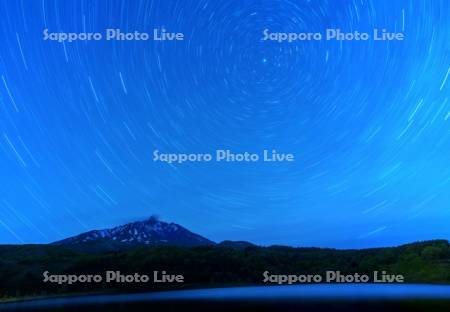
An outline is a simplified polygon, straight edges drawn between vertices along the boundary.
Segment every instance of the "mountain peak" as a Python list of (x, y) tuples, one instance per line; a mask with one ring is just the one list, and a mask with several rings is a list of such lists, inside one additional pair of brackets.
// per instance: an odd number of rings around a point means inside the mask
[(153, 216), (142, 221), (137, 221), (121, 225), (110, 229), (96, 230), (91, 231), (53, 243), (59, 245), (75, 245), (107, 241), (131, 245), (163, 245), (186, 246), (186, 247), (208, 245), (214, 245), (215, 243), (197, 234), (196, 234), (177, 224), (160, 221), (157, 217)]

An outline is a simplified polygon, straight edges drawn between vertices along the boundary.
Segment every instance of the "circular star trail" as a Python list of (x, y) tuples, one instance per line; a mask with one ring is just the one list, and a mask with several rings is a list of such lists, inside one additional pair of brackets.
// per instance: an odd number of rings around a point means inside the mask
[[(157, 214), (214, 240), (233, 239), (265, 244), (311, 245), (337, 247), (392, 245), (415, 240), (449, 237), (450, 203), (450, 78), (449, 3), (445, 1), (422, 2), (396, 1), (212, 1), (44, 1), (37, 2), (5, 2), (1, 3), (0, 115), (0, 243), (29, 243), (50, 242), (87, 230), (106, 227)], [(237, 153), (262, 153), (263, 149), (295, 154), (293, 163), (200, 163), (168, 164), (151, 160), (154, 149), (166, 153), (214, 153), (216, 149), (228, 149)], [(152, 33), (154, 29), (184, 34), (183, 41), (85, 41), (63, 42), (42, 40), (45, 28), (50, 32), (104, 33), (107, 28)], [(297, 40), (292, 42), (264, 40), (264, 30), (275, 33), (324, 32), (328, 29), (373, 33), (374, 29), (405, 34), (402, 41)]]

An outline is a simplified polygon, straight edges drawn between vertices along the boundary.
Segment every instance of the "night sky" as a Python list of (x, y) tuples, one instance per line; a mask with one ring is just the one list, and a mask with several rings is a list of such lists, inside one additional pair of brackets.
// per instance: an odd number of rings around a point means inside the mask
[[(126, 1), (43, 1), (1, 1), (0, 9), (0, 243), (46, 243), (90, 230), (109, 227), (155, 215), (166, 221), (174, 222), (213, 240), (246, 240), (261, 244), (287, 244), (296, 246), (359, 247), (386, 246), (421, 240), (450, 237), (450, 1)], [(152, 160), (154, 149), (166, 153), (214, 153), (216, 149), (228, 149), (234, 152), (262, 153), (264, 149), (295, 154), (295, 162), (193, 162), (169, 164)], [(104, 32), (108, 28), (152, 33), (154, 28), (183, 33), (184, 41), (90, 41), (58, 42), (43, 39), (43, 32)], [(290, 42), (263, 40), (263, 32), (323, 32), (328, 28), (372, 33), (374, 28), (404, 33), (404, 41), (364, 41), (310, 40)]]

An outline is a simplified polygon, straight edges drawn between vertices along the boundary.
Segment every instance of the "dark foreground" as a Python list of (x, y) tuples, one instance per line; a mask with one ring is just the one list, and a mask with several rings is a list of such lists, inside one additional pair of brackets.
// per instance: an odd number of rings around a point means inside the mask
[(78, 306), (68, 306), (32, 308), (24, 309), (25, 308), (4, 307), (0, 307), (0, 311), (94, 311), (98, 312), (109, 311), (178, 311), (266, 311), (348, 311), (387, 312), (406, 311), (411, 312), (450, 311), (450, 301), (441, 300), (433, 301), (426, 300), (408, 301), (391, 301), (383, 302), (371, 300), (339, 301), (319, 301), (315, 300), (301, 301), (287, 301), (269, 300), (259, 301), (255, 300), (251, 301), (223, 301), (219, 300), (215, 301), (186, 300), (188, 301), (153, 302), (127, 303), (90, 305), (86, 305), (81, 308)]
[[(437, 284), (450, 284), (450, 243), (446, 241), (429, 241), (404, 245), (399, 247), (358, 250), (342, 250), (311, 248), (296, 248), (279, 246), (263, 247), (233, 244), (187, 248), (171, 246), (162, 246), (134, 247), (119, 245), (103, 245), (99, 243), (72, 246), (72, 248), (54, 245), (36, 245), (0, 246), (0, 299), (5, 298), (48, 297), (54, 295), (66, 295), (80, 293), (110, 292), (121, 293), (138, 293), (191, 288), (216, 287), (225, 287), (231, 285), (261, 285), (264, 279), (263, 272), (267, 271), (271, 274), (319, 275), (324, 276), (327, 270), (340, 271), (343, 275), (357, 273), (372, 276), (374, 271), (385, 271), (392, 275), (403, 275), (406, 283)], [(50, 283), (43, 283), (43, 273), (70, 275), (97, 274), (104, 276), (107, 270), (118, 271), (124, 274), (138, 273), (153, 276), (154, 271), (166, 271), (170, 274), (183, 274), (185, 283), (105, 283), (75, 283), (71, 285)]]
[(0, 311), (94, 311), (98, 312), (107, 311), (450, 311), (450, 286), (422, 285), (378, 285), (370, 284), (332, 285), (322, 284), (315, 285), (240, 287), (216, 289), (208, 289), (113, 295), (97, 295), (59, 298), (25, 301), (0, 305)]

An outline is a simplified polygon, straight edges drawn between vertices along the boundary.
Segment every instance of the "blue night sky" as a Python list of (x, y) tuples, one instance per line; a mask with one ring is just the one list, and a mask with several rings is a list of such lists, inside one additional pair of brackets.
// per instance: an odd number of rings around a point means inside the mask
[[(386, 246), (419, 240), (450, 237), (450, 1), (444, 1), (99, 1), (43, 1), (1, 1), (0, 9), (0, 243), (46, 243), (93, 229), (110, 227), (157, 214), (163, 220), (177, 223), (212, 240), (246, 240), (261, 244), (286, 244), (298, 246), (359, 247)], [(154, 149), (166, 153), (215, 153), (215, 149), (229, 149), (234, 152), (262, 153), (264, 149), (295, 154), (295, 162), (196, 162), (169, 164), (152, 160)], [(323, 32), (328, 28), (372, 33), (374, 28), (404, 33), (404, 41), (339, 41), (333, 40), (282, 42), (262, 40), (264, 28), (274, 32)], [(184, 41), (90, 41), (62, 42), (43, 40), (43, 32), (104, 32), (108, 28), (118, 28), (122, 31), (152, 32), (163, 27), (168, 31), (184, 33)]]

